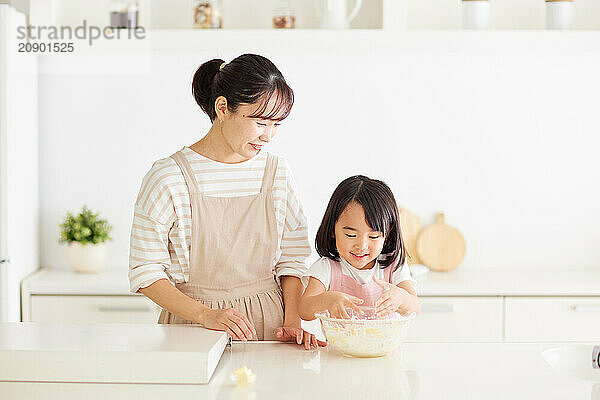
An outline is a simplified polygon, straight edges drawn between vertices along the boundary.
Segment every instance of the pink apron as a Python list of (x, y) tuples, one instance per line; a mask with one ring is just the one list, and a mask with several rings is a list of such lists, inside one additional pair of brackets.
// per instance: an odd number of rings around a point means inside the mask
[[(358, 283), (355, 279), (342, 273), (342, 268), (340, 263), (329, 259), (331, 268), (331, 274), (330, 291), (339, 291), (362, 299), (365, 301), (360, 305), (367, 306), (374, 306), (375, 302), (383, 293), (383, 288), (373, 281), (362, 284)], [(383, 269), (384, 273), (384, 281), (392, 283), (392, 272), (394, 265), (391, 265)]]

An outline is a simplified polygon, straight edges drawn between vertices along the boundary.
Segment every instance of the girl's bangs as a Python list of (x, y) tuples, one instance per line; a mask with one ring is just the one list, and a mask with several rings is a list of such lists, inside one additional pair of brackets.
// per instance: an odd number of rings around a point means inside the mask
[[(253, 114), (248, 116), (251, 118), (258, 118), (266, 120), (281, 121), (288, 117), (291, 111), (294, 101), (293, 91), (283, 82), (278, 82), (275, 89), (260, 97), (262, 101), (260, 106)], [(272, 107), (269, 107), (269, 105), (274, 97), (274, 101)]]
[(390, 222), (385, 219), (384, 215), (376, 212), (372, 212), (363, 206), (365, 210), (365, 217), (368, 224), (374, 231), (380, 232), (384, 235), (388, 235), (390, 228)]
[(395, 221), (393, 214), (393, 210), (390, 210), (389, 204), (386, 204), (385, 200), (376, 196), (369, 196), (366, 191), (362, 191), (356, 199), (363, 208), (367, 224), (375, 231), (381, 232), (385, 235), (387, 235)]

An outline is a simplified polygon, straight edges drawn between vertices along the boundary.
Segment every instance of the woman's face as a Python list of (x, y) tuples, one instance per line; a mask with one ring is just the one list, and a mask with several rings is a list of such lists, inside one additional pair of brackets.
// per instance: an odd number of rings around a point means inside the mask
[(385, 238), (382, 232), (373, 231), (367, 223), (365, 216), (363, 207), (357, 202), (351, 202), (346, 207), (339, 217), (335, 225), (334, 231), (335, 233), (336, 247), (341, 257), (347, 261), (354, 267), (358, 269), (371, 269), (374, 265), (375, 261), (382, 251), (385, 242)]
[(280, 123), (277, 121), (258, 118), (252, 118), (248, 115), (253, 115), (260, 105), (251, 104), (240, 105), (235, 112), (228, 112), (224, 114), (222, 132), (223, 138), (232, 151), (240, 156), (244, 160), (250, 159), (257, 155), (263, 147), (269, 143), (275, 136)]

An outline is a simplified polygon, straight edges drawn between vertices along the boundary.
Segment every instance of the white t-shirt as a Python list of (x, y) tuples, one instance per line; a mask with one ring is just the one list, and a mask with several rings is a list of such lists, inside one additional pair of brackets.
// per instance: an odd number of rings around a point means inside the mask
[[(309, 269), (307, 276), (316, 278), (325, 286), (326, 290), (329, 290), (331, 281), (331, 265), (328, 257), (321, 257), (319, 260), (315, 261)], [(352, 266), (344, 259), (340, 257), (341, 270), (343, 274), (351, 277), (356, 280), (359, 284), (364, 284), (372, 281), (373, 274), (377, 269), (377, 265), (370, 269), (360, 270)], [(404, 281), (411, 281), (413, 285), (417, 282), (412, 277), (408, 265), (405, 263), (402, 268), (398, 268), (392, 275), (392, 283), (396, 285)], [(383, 275), (380, 275), (381, 279), (383, 279)]]

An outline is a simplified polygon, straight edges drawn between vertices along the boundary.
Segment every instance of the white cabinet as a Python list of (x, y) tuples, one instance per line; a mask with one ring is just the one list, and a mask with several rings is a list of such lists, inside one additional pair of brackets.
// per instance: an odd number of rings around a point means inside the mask
[[(545, 21), (546, 5), (543, 0), (503, 0), (499, 1), (492, 1), (490, 5), (490, 29), (514, 29), (518, 30), (529, 29), (545, 29)], [(463, 2), (447, 0), (419, 0), (406, 2), (407, 11), (407, 29), (461, 29)], [(598, 29), (600, 22), (597, 17), (600, 9), (600, 3), (596, 0), (577, 0), (575, 4), (574, 29)]]
[(157, 323), (160, 307), (144, 296), (138, 295), (106, 296), (64, 295), (32, 295), (30, 305), (30, 322), (37, 322), (93, 323)]
[(506, 304), (505, 337), (506, 341), (516, 342), (545, 341), (553, 342), (564, 341), (600, 341), (600, 297), (584, 297), (575, 296), (571, 297), (506, 297)]
[(21, 286), (22, 308), (22, 321), (27, 322), (104, 323), (157, 323), (160, 307), (141, 294), (131, 294), (129, 290), (127, 271), (119, 270), (106, 270), (96, 274), (83, 274), (65, 270), (42, 269), (23, 280)]
[(452, 342), (461, 341), (477, 342), (502, 341), (502, 326), (503, 304), (501, 297), (421, 297), (422, 307), (420, 315), (414, 320), (408, 334), (407, 341), (448, 341)]
[[(507, 275), (505, 270), (455, 271), (447, 273), (430, 273), (418, 281), (417, 287), (423, 310), (411, 325), (407, 340), (413, 342), (523, 342), (600, 341), (600, 269), (563, 269), (549, 271), (532, 279), (532, 271), (516, 270)], [(145, 296), (130, 294), (126, 270), (107, 271), (97, 274), (77, 274), (67, 271), (44, 269), (25, 279), (22, 284), (23, 321), (46, 322), (93, 322), (156, 323), (161, 309)], [(303, 322), (304, 327), (322, 337), (319, 321)]]

